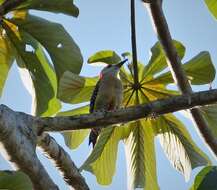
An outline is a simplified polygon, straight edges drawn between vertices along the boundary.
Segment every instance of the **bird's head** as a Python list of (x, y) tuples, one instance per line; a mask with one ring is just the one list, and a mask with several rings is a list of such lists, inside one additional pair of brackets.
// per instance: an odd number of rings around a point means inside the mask
[(104, 68), (103, 69), (100, 74), (100, 79), (101, 79), (106, 76), (110, 76), (117, 77), (118, 73), (119, 73), (120, 69), (122, 66), (127, 60), (127, 59), (124, 60), (116, 64), (108, 65)]

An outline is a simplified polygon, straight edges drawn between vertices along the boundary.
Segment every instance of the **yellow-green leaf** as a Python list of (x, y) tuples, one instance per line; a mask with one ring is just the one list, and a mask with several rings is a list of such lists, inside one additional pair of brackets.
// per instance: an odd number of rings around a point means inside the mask
[(217, 1), (215, 0), (205, 0), (205, 2), (209, 10), (216, 19), (217, 19)]
[(73, 2), (73, 0), (26, 0), (17, 7), (11, 10), (24, 10), (33, 9), (43, 11), (47, 11), (57, 13), (61, 13), (76, 17), (77, 17), (79, 13), (79, 9), (77, 8)]
[(158, 190), (159, 188), (157, 181), (156, 166), (155, 154), (154, 143), (154, 134), (153, 127), (150, 122), (149, 120), (141, 120), (130, 124), (131, 130), (131, 132), (129, 136), (125, 141), (125, 147), (127, 163), (128, 179), (128, 188), (129, 190), (133, 190), (136, 188), (142, 188), (146, 190)]
[[(6, 79), (7, 79), (8, 73), (10, 69), (14, 59), (14, 55), (10, 44), (8, 38), (2, 34), (0, 36), (0, 96), (1, 96), (4, 86)], [(4, 30), (0, 31), (3, 32), (3, 31)]]
[[(88, 134), (90, 130), (89, 129), (85, 129), (83, 130), (76, 130), (69, 132), (64, 132), (62, 133), (66, 144), (69, 148), (74, 149), (76, 149), (84, 140)], [(88, 105), (77, 108), (68, 111), (60, 112), (56, 115), (58, 116), (70, 116), (84, 114), (89, 112), (89, 105)]]
[(153, 124), (155, 127), (161, 145), (167, 157), (170, 161), (174, 168), (179, 171), (184, 175), (186, 180), (188, 180), (190, 176), (191, 170), (199, 166), (210, 164), (210, 160), (208, 158), (196, 145), (182, 123), (174, 116), (171, 114), (167, 114), (167, 115), (159, 117)]
[(89, 101), (96, 84), (98, 80), (98, 77), (82, 77), (71, 72), (67, 71), (66, 71), (60, 79), (58, 96), (63, 102), (75, 104)]
[[(42, 49), (41, 45), (36, 41), (29, 35), (23, 31), (19, 31), (11, 24), (7, 22), (4, 22), (4, 27), (11, 42), (15, 50), (17, 63), (21, 66), (20, 69), (28, 73), (29, 78), (25, 78), (24, 82), (30, 91), (30, 92), (33, 97), (33, 113), (36, 115), (47, 116), (55, 114), (59, 110), (61, 106), (59, 101), (56, 97), (57, 85), (56, 77), (52, 68)], [(27, 83), (29, 80), (31, 76), (30, 85), (33, 84), (32, 88)]]
[(3, 190), (33, 190), (33, 187), (31, 182), (28, 176), (22, 172), (20, 171), (0, 171), (0, 189)]
[(76, 74), (80, 73), (81, 67), (82, 67), (83, 59), (79, 48), (72, 38), (63, 27), (61, 24), (55, 23), (32, 15), (28, 15), (25, 19), (12, 18), (12, 19), (8, 20), (16, 25), (21, 29), (30, 35), (37, 41), (42, 45), (43, 45), (48, 52), (50, 56), (54, 66), (57, 76), (58, 81), (66, 70)]
[[(213, 64), (209, 53), (207, 52), (202, 52), (200, 53), (189, 61), (187, 63), (183, 64), (183, 68), (191, 84), (198, 85), (206, 84), (211, 82), (214, 80), (215, 76), (215, 69)], [(173, 79), (171, 73), (169, 72), (167, 72), (155, 78), (152, 82), (166, 84), (173, 83)]]
[(121, 59), (118, 54), (114, 51), (110, 50), (104, 50), (97, 52), (88, 59), (88, 63), (93, 63), (102, 62), (108, 64), (113, 64), (117, 63), (121, 61)]

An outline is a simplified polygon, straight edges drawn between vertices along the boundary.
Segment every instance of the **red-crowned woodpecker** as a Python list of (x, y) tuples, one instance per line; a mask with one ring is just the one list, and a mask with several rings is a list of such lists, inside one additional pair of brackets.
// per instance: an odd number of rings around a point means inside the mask
[[(123, 89), (121, 81), (118, 76), (118, 74), (122, 65), (127, 61), (127, 59), (119, 63), (107, 66), (101, 71), (100, 76), (100, 78), (96, 85), (91, 97), (90, 101), (90, 105), (89, 112), (92, 113), (98, 111), (109, 111), (117, 109), (121, 106), (123, 97)], [(89, 137), (89, 146), (92, 142), (94, 148), (97, 141), (97, 138), (102, 128), (98, 127), (97, 128), (91, 129), (91, 131)]]

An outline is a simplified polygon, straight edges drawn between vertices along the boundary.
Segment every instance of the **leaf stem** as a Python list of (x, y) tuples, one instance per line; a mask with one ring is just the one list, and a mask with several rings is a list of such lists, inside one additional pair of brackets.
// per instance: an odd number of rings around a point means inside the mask
[(133, 71), (134, 83), (134, 89), (137, 90), (139, 88), (138, 73), (137, 55), (137, 51), (136, 38), (136, 30), (135, 13), (135, 0), (131, 0), (131, 37), (132, 51), (132, 55), (133, 69), (134, 73)]

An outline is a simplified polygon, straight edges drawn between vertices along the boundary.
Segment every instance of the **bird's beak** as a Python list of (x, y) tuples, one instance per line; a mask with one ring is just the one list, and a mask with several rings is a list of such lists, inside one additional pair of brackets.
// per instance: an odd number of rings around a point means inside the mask
[(121, 68), (123, 64), (127, 61), (129, 60), (127, 59), (124, 60), (116, 64), (117, 67), (120, 68)]

